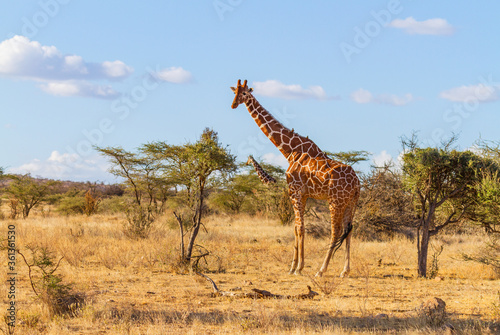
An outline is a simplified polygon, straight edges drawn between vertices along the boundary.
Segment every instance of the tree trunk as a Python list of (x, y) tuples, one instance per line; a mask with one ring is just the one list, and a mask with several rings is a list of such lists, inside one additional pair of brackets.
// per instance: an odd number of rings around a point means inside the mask
[(198, 196), (199, 196), (198, 201), (198, 207), (195, 214), (193, 218), (193, 229), (191, 234), (185, 259), (188, 264), (191, 259), (192, 253), (197, 235), (201, 226), (201, 222), (203, 206), (204, 188), (204, 181), (200, 181), (200, 188)]
[(176, 214), (176, 212), (173, 212), (173, 213), (177, 220), (180, 228), (180, 259), (181, 261), (185, 261), (185, 255), (184, 236), (183, 223), (181, 217)]
[(26, 219), (29, 215), (31, 208), (30, 209), (29, 205), (25, 204), (23, 210), (23, 219)]
[(193, 248), (194, 248), (195, 241), (199, 231), (201, 223), (201, 214), (197, 212), (193, 218), (194, 223), (192, 232), (190, 237), (188, 246), (185, 258), (186, 263), (190, 263)]
[[(425, 278), (427, 273), (427, 262), (429, 242), (430, 237), (429, 228), (430, 218), (428, 217), (422, 219), (422, 223), (420, 229), (421, 235), (417, 237), (418, 257), (418, 276)], [(417, 236), (419, 233), (417, 231)]]

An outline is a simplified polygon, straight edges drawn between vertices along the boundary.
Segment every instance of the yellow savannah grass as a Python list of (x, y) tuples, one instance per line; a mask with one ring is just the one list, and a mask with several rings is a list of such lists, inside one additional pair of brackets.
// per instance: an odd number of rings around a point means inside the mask
[[(286, 274), (291, 261), (293, 228), (280, 225), (277, 221), (259, 217), (235, 216), (211, 216), (203, 222), (207, 230), (201, 233), (197, 242), (209, 251), (211, 256), (199, 262), (201, 269), (216, 282), (220, 289), (244, 292), (257, 288), (285, 295), (306, 294), (308, 285), (321, 294), (313, 300), (254, 300), (246, 298), (212, 297), (212, 286), (203, 278), (186, 272), (178, 263), (179, 232), (166, 224), (171, 217), (167, 214), (159, 219), (148, 238), (140, 240), (130, 240), (123, 232), (124, 216), (115, 215), (73, 216), (68, 217), (47, 215), (30, 217), (25, 220), (5, 220), (1, 222), (0, 236), (7, 236), (7, 225), (16, 224), (17, 246), (24, 250), (27, 244), (49, 246), (59, 257), (64, 256), (59, 272), (80, 291), (87, 294), (87, 304), (78, 316), (49, 318), (47, 311), (31, 290), (26, 267), (18, 256), (17, 307), (17, 334), (94, 334), (99, 332), (109, 334), (232, 334), (236, 333), (301, 334), (313, 332), (320, 334), (364, 334), (387, 333), (419, 334), (442, 333), (443, 329), (430, 328), (415, 311), (422, 301), (435, 296), (445, 300), (450, 317), (447, 322), (462, 333), (478, 334), (499, 332), (499, 297), (500, 283), (493, 270), (483, 265), (459, 260), (462, 252), (474, 253), (480, 250), (484, 236), (448, 235), (433, 239), (434, 249), (444, 245), (444, 251), (439, 257), (439, 278), (430, 280), (416, 278), (416, 248), (413, 242), (404, 238), (396, 238), (381, 242), (363, 242), (353, 238), (351, 275), (344, 279), (338, 277), (342, 267), (343, 249), (338, 252), (324, 278), (316, 279), (312, 277), (320, 266), (329, 240), (306, 238), (306, 265), (303, 276), (293, 276)], [(7, 287), (2, 285), (0, 291), (1, 306), (7, 306)], [(0, 264), (7, 264), (6, 252), (1, 252)], [(219, 269), (220, 273), (208, 273)]]

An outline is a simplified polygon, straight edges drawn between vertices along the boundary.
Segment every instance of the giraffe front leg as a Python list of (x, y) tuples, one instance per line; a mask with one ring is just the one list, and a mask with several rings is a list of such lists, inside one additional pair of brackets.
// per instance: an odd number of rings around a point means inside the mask
[(297, 267), (298, 261), (298, 236), (296, 226), (294, 229), (295, 241), (294, 240), (293, 254), (293, 258), (291, 268), (289, 272), (289, 274), (294, 274)]
[(295, 230), (297, 231), (298, 241), (297, 246), (298, 256), (298, 260), (297, 267), (295, 271), (296, 276), (297, 275), (301, 275), (302, 270), (304, 267), (305, 262), (304, 259), (305, 258), (304, 251), (304, 246), (305, 230), (303, 222), (300, 226), (295, 226)]
[(291, 198), (295, 214), (295, 221), (294, 230), (295, 238), (294, 251), (294, 255), (291, 269), (290, 274), (300, 275), (302, 270), (304, 266), (304, 233), (305, 233), (303, 217), (304, 208), (303, 204), (305, 199), (299, 196), (294, 197), (292, 196)]

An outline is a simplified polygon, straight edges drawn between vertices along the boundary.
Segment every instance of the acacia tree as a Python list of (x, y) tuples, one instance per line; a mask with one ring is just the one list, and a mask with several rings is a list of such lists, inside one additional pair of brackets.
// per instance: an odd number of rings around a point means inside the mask
[(255, 202), (251, 200), (256, 200), (255, 194), (257, 189), (261, 186), (260, 181), (255, 175), (243, 173), (239, 173), (225, 183), (222, 184), (209, 198), (211, 204), (213, 204), (222, 210), (231, 213), (240, 213), (245, 203)]
[(53, 181), (39, 180), (32, 178), (30, 174), (26, 174), (24, 175), (9, 175), (7, 176), (11, 181), (6, 189), (6, 193), (11, 195), (15, 202), (21, 204), (23, 219), (29, 216), (31, 210), (47, 197), (56, 183)]
[(186, 251), (184, 245), (183, 223), (181, 216), (175, 213), (181, 230), (181, 261), (189, 265), (193, 256), (193, 250), (197, 236), (202, 225), (202, 219), (205, 212), (205, 200), (208, 189), (216, 185), (227, 175), (233, 173), (236, 169), (235, 156), (231, 155), (228, 148), (223, 146), (219, 141), (217, 132), (206, 128), (197, 142), (180, 145), (170, 145), (164, 142), (154, 142), (143, 146), (141, 150), (149, 154), (161, 163), (161, 169), (165, 178), (180, 186), (185, 192), (184, 204), (190, 209), (190, 235)]
[(417, 236), (418, 266), (418, 276), (427, 277), (427, 261), (429, 241), (431, 237), (437, 234), (450, 224), (457, 222), (473, 211), (476, 203), (477, 195), (474, 185), (480, 181), (481, 174), (496, 168), (496, 164), (491, 160), (480, 156), (470, 151), (460, 151), (451, 149), (452, 140), (438, 148), (419, 148), (416, 141), (412, 139), (403, 143), (404, 149), (402, 169), (404, 186), (414, 195), (418, 219), (416, 224)]
[[(496, 171), (488, 171), (481, 173), (481, 179), (475, 183), (474, 188), (477, 193), (475, 210), (468, 215), (468, 219), (481, 225), (487, 233), (491, 233), (500, 234), (500, 172)], [(500, 142), (497, 143), (488, 141), (478, 141), (476, 144), (480, 154), (484, 157), (488, 158), (500, 165)]]
[(99, 151), (104, 156), (106, 156), (112, 165), (109, 172), (116, 176), (124, 179), (126, 184), (133, 194), (135, 203), (140, 206), (142, 198), (142, 191), (139, 184), (139, 180), (142, 176), (142, 172), (140, 170), (140, 160), (137, 154), (127, 151), (120, 147), (109, 147), (103, 148), (95, 146), (95, 150)]
[(369, 159), (370, 153), (366, 151), (358, 151), (336, 152), (332, 152), (326, 151), (325, 153), (330, 157), (343, 163), (349, 165), (353, 165), (359, 162), (366, 161)]
[(111, 147), (101, 148), (96, 146), (95, 149), (108, 158), (112, 165), (110, 172), (116, 176), (123, 178), (128, 189), (133, 195), (133, 204), (126, 209), (127, 222), (124, 226), (124, 231), (129, 237), (136, 238), (146, 238), (158, 214), (163, 210), (167, 198), (168, 190), (173, 186), (159, 174), (160, 165), (162, 165), (141, 148), (137, 153), (127, 151), (120, 147)]
[[(133, 195), (134, 202), (138, 206), (143, 205), (158, 212), (162, 209), (166, 199), (168, 190), (172, 185), (160, 175), (161, 163), (142, 149), (141, 147), (137, 153), (127, 151), (120, 147), (107, 147), (105, 148), (95, 147), (95, 149), (108, 158), (112, 165), (110, 172), (116, 176), (124, 179), (126, 184)], [(160, 208), (157, 208), (158, 201), (162, 202)]]

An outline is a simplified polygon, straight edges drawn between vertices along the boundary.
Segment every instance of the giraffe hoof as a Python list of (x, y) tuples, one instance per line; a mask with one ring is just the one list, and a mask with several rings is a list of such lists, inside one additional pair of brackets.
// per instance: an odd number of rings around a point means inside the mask
[(340, 278), (344, 278), (348, 277), (348, 273), (350, 273), (348, 271), (344, 271), (340, 274)]

